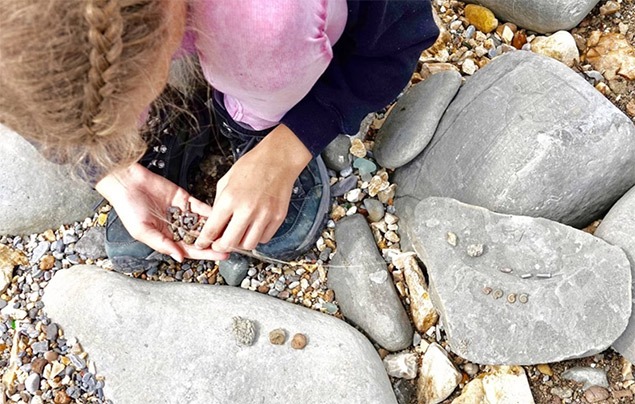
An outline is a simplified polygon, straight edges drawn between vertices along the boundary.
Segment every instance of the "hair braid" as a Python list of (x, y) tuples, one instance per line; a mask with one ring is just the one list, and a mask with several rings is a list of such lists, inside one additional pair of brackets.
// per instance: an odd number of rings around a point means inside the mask
[(82, 124), (89, 134), (95, 136), (104, 136), (110, 133), (112, 126), (112, 122), (108, 122), (108, 117), (102, 105), (112, 96), (116, 89), (114, 83), (117, 67), (123, 48), (122, 34), (124, 25), (118, 0), (86, 0), (85, 18), (88, 23), (88, 41), (90, 45), (89, 59), (90, 65), (87, 82), (84, 86), (84, 98), (82, 112)]

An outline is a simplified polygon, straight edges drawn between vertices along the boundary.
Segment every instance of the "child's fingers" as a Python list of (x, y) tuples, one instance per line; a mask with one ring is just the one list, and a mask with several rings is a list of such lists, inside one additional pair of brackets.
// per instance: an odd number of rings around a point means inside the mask
[(240, 246), (240, 243), (246, 231), (249, 227), (251, 222), (251, 217), (247, 214), (240, 215), (235, 212), (222, 234), (222, 237), (213, 243), (212, 247), (215, 251), (224, 252), (228, 252)]
[(158, 230), (151, 228), (144, 232), (143, 233), (143, 237), (138, 240), (142, 242), (158, 252), (169, 255), (177, 261), (182, 262), (184, 258), (184, 252), (174, 241)]
[(207, 220), (196, 241), (195, 246), (200, 249), (206, 249), (210, 247), (212, 243), (221, 235), (231, 219), (233, 212), (233, 207), (227, 203), (220, 202), (215, 204), (210, 213)]
[(190, 245), (183, 245), (185, 252), (185, 256), (188, 258), (198, 260), (209, 260), (218, 261), (227, 259), (230, 253), (217, 252), (211, 249), (202, 250)]

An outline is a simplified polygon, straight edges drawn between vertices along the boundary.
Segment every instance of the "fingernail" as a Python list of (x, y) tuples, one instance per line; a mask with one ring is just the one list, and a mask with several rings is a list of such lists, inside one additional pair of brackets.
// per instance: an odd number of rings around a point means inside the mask
[(176, 254), (171, 254), (170, 256), (176, 261), (180, 263), (182, 263), (182, 260), (179, 258), (178, 257)]

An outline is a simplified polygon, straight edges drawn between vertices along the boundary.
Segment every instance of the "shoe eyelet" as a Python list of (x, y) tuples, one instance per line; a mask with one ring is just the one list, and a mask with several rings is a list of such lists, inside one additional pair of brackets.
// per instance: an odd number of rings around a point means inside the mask
[(162, 145), (160, 146), (158, 151), (163, 154), (167, 152), (167, 148), (168, 149), (166, 145)]
[(298, 187), (294, 187), (292, 191), (292, 192), (294, 195), (299, 193), (299, 189)]

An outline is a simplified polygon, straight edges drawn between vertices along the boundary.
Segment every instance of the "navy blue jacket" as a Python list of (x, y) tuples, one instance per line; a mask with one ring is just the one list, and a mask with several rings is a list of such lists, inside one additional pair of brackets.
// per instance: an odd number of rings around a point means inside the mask
[(440, 33), (433, 19), (430, 0), (348, 0), (348, 18), (344, 32), (333, 48), (334, 56), (329, 66), (309, 93), (282, 118), (281, 122), (290, 128), (300, 139), (315, 157), (339, 134), (356, 134), (361, 121), (367, 114), (381, 109), (391, 103), (406, 86), (414, 71), (421, 52), (432, 45)]

